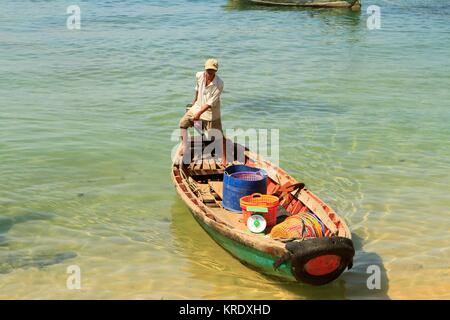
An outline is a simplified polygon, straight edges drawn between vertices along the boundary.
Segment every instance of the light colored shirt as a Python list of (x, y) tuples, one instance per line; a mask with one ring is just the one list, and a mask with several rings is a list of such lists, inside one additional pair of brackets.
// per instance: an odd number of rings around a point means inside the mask
[(193, 107), (193, 110), (195, 113), (199, 111), (203, 105), (207, 104), (211, 106), (201, 115), (200, 119), (207, 121), (210, 121), (220, 119), (221, 115), (220, 108), (220, 96), (224, 88), (224, 84), (220, 77), (216, 74), (212, 82), (206, 87), (205, 72), (197, 72), (196, 75), (196, 88), (195, 88), (198, 93), (197, 99)]

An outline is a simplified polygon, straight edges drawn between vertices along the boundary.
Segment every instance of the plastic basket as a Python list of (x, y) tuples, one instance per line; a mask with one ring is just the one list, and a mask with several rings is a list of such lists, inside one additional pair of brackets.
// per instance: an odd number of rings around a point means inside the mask
[(259, 193), (263, 194), (267, 192), (267, 175), (265, 171), (261, 169), (247, 166), (245, 165), (233, 165), (225, 168), (223, 179), (223, 200), (222, 204), (225, 209), (235, 212), (241, 212), (240, 199), (245, 196), (255, 193)]
[(249, 217), (257, 212), (252, 211), (254, 207), (259, 208), (264, 208), (268, 212), (261, 212), (259, 209), (257, 213), (261, 215), (266, 219), (268, 228), (269, 227), (276, 225), (277, 211), (279, 204), (279, 200), (277, 197), (269, 195), (257, 193), (247, 196), (245, 196), (240, 199), (240, 203), (242, 210), (244, 222), (246, 224)]
[(238, 172), (231, 174), (232, 175), (230, 176), (236, 179), (250, 181), (259, 181), (264, 179), (264, 175), (259, 172)]

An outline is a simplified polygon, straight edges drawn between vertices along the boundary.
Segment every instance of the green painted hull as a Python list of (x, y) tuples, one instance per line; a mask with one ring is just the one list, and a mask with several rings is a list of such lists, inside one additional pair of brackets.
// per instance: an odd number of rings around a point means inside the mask
[(222, 234), (202, 221), (194, 214), (192, 215), (200, 225), (210, 236), (213, 239), (221, 246), (231, 254), (245, 264), (265, 274), (269, 275), (294, 281), (297, 281), (291, 271), (291, 265), (290, 261), (284, 263), (275, 271), (272, 264), (279, 258), (257, 250), (227, 237)]

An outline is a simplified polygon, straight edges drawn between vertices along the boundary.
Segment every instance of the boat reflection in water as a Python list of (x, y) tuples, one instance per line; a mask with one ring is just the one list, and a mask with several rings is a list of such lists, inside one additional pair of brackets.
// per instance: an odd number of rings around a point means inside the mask
[[(353, 10), (338, 8), (316, 8), (297, 6), (284, 6), (264, 5), (252, 3), (248, 0), (229, 0), (223, 9), (233, 11), (259, 11), (275, 13), (294, 12), (299, 14), (291, 17), (293, 19), (299, 19), (312, 18), (311, 23), (315, 23), (307, 32), (308, 34), (313, 33), (318, 37), (329, 36), (330, 32), (337, 35), (343, 35), (339, 39), (344, 41), (348, 41), (352, 46), (366, 38), (366, 22), (362, 15), (360, 10), (355, 11)], [(230, 33), (230, 35), (255, 33), (256, 36), (273, 32), (296, 34), (300, 34), (298, 29), (291, 29), (297, 24), (289, 24), (275, 28), (270, 25), (265, 26), (267, 28), (264, 34), (259, 25), (256, 29), (248, 29), (246, 25), (242, 25), (237, 24), (224, 32), (224, 34)], [(306, 36), (306, 31), (303, 31), (302, 36)]]

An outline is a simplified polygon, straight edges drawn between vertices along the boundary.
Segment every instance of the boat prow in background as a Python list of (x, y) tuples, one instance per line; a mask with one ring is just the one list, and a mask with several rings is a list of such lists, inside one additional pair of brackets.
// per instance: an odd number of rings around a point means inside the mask
[[(301, 183), (296, 180), (280, 168), (239, 144), (232, 144), (234, 150), (232, 158), (237, 159), (238, 149), (244, 153), (244, 162), (233, 161), (234, 166), (238, 165), (260, 169), (267, 174), (267, 193), (278, 197), (277, 205), (278, 207), (276, 224), (259, 233), (252, 233), (242, 219), (245, 215), (225, 209), (223, 204), (224, 190), (224, 174), (230, 167), (225, 168), (213, 158), (200, 155), (194, 156), (194, 145), (198, 150), (198, 144), (191, 140), (191, 152), (187, 154), (187, 160), (172, 163), (171, 176), (178, 194), (188, 207), (195, 219), (206, 232), (221, 246), (244, 264), (265, 274), (315, 285), (321, 285), (331, 282), (352, 266), (355, 252), (349, 229), (344, 220), (340, 217), (327, 205)], [(304, 238), (305, 227), (301, 231), (301, 237), (281, 238), (273, 237), (273, 231), (291, 218), (299, 217), (304, 214), (316, 218), (323, 231), (319, 231), (317, 236)], [(208, 146), (203, 145), (202, 150)]]
[(354, 10), (360, 10), (361, 6), (360, 0), (247, 0), (255, 4), (272, 5), (290, 6), (303, 7), (307, 7), (328, 8), (350, 8)]

